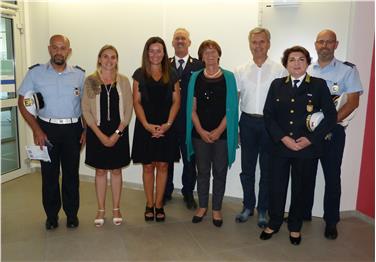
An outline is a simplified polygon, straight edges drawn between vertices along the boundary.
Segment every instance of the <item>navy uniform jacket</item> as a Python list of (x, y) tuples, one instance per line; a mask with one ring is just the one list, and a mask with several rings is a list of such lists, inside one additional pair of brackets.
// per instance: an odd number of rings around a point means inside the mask
[[(325, 135), (335, 126), (337, 114), (328, 88), (325, 81), (320, 78), (316, 78), (306, 74), (306, 76), (301, 84), (298, 88), (293, 88), (290, 76), (276, 79), (272, 82), (268, 93), (264, 108), (264, 116), (266, 128), (271, 137), (274, 142), (272, 152), (275, 155), (283, 157), (304, 158), (314, 158), (319, 157), (322, 153), (322, 148)], [(304, 136), (308, 138), (312, 144), (300, 151), (293, 151), (289, 149), (283, 144), (281, 140), (284, 136), (289, 136), (296, 140), (297, 139)], [(313, 133), (307, 130), (306, 123), (307, 115), (318, 111), (322, 111), (325, 117)], [(313, 106), (313, 111), (309, 114), (307, 107), (310, 99)]]
[[(176, 126), (178, 132), (183, 133), (185, 134), (186, 116), (187, 94), (189, 80), (193, 72), (201, 69), (204, 67), (203, 63), (199, 60), (190, 56), (189, 55), (186, 65), (183, 70), (181, 78), (179, 80), (180, 87), (181, 102), (180, 109), (175, 121), (175, 128)], [(175, 57), (169, 58), (171, 67), (172, 68), (177, 71), (175, 60)]]

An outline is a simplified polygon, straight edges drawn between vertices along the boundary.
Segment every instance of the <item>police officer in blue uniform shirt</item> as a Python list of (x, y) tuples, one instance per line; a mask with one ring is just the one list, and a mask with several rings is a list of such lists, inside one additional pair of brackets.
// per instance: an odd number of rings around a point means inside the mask
[[(335, 32), (328, 30), (323, 30), (318, 34), (314, 45), (318, 55), (318, 61), (312, 64), (308, 69), (308, 73), (313, 76), (321, 78), (325, 80), (333, 98), (337, 98), (337, 123), (333, 130), (326, 136), (324, 154), (320, 159), (323, 170), (325, 181), (324, 208), (324, 218), (326, 225), (324, 234), (327, 239), (336, 239), (338, 234), (336, 226), (340, 219), (339, 211), (340, 209), (341, 184), (341, 166), (345, 143), (345, 129), (359, 104), (359, 97), (363, 91), (362, 86), (357, 68), (351, 63), (339, 61), (334, 57), (334, 53), (338, 45), (338, 43)], [(304, 220), (310, 220), (314, 197), (315, 183), (315, 176), (311, 176), (313, 179), (310, 190), (307, 191), (304, 215)]]
[[(185, 143), (186, 108), (188, 83), (191, 75), (194, 72), (204, 67), (201, 61), (190, 56), (188, 50), (191, 43), (188, 31), (182, 27), (175, 30), (172, 42), (175, 52), (175, 56), (169, 59), (171, 67), (176, 70), (179, 77), (179, 82), (181, 89), (181, 103), (180, 110), (176, 118), (174, 125), (177, 131), (177, 139), (178, 137), (177, 145), (182, 155), (183, 165), (182, 181), (183, 187), (181, 191), (184, 197), (184, 201), (188, 209), (197, 209), (197, 204), (193, 196), (193, 192), (196, 182), (196, 174), (195, 161), (192, 159), (190, 163), (187, 159), (187, 151)], [(171, 195), (173, 191), (174, 187), (173, 181), (174, 163), (170, 162), (168, 169), (168, 176), (164, 198), (164, 202), (171, 200)]]
[[(19, 96), (18, 103), (20, 112), (33, 131), (34, 141), (36, 145), (48, 147), (51, 162), (41, 161), (42, 183), (42, 194), (43, 204), (47, 217), (45, 225), (47, 230), (58, 228), (58, 214), (62, 205), (67, 218), (67, 227), (74, 228), (79, 225), (77, 214), (79, 207), (79, 168), (80, 150), (85, 141), (85, 134), (81, 120), (81, 110), (80, 103), (85, 74), (83, 68), (69, 66), (66, 61), (71, 53), (70, 43), (68, 37), (61, 35), (55, 35), (50, 38), (48, 49), (51, 58), (49, 63), (31, 66), (19, 89)], [(38, 111), (37, 119), (28, 112), (24, 104), (25, 94), (31, 91), (43, 95), (44, 107)], [(60, 163), (62, 171), (62, 193), (60, 193), (59, 179)]]

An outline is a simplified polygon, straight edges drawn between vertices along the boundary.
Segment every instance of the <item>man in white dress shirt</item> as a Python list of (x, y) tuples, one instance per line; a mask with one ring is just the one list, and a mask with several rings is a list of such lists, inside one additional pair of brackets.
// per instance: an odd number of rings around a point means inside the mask
[(250, 50), (253, 57), (249, 62), (236, 68), (234, 73), (236, 78), (240, 101), (241, 116), (239, 124), (240, 130), (241, 156), (241, 166), (242, 170), (240, 177), (243, 190), (243, 210), (236, 217), (236, 222), (243, 222), (247, 221), (249, 216), (252, 216), (256, 205), (255, 186), (255, 170), (257, 162), (259, 156), (260, 176), (257, 211), (258, 211), (258, 227), (265, 227), (267, 223), (266, 215), (268, 208), (268, 157), (269, 159), (268, 151), (271, 141), (265, 128), (263, 116), (263, 110), (267, 94), (271, 83), (275, 78), (279, 78), (288, 74), (281, 64), (270, 60), (267, 55), (270, 45), (270, 32), (264, 28), (256, 27), (250, 31), (248, 37)]

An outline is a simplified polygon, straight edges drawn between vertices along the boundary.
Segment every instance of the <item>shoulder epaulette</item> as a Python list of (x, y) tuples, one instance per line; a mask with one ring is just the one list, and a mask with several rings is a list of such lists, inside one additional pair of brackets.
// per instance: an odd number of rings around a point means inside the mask
[(353, 64), (347, 61), (346, 61), (342, 63), (353, 68), (354, 66), (355, 68), (355, 64)]
[(79, 66), (77, 65), (75, 65), (74, 68), (76, 68), (84, 72), (85, 72), (85, 70)]
[(35, 67), (40, 66), (40, 64), (35, 64), (31, 66), (28, 68), (30, 70), (34, 68)]

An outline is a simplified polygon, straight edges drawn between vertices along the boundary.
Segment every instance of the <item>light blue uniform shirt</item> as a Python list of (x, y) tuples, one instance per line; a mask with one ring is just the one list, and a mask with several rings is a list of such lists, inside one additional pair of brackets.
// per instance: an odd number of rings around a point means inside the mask
[(42, 94), (44, 101), (44, 108), (40, 109), (38, 113), (39, 116), (47, 118), (77, 118), (81, 116), (81, 98), (83, 93), (83, 89), (85, 74), (83, 70), (78, 68), (67, 65), (63, 72), (56, 72), (50, 63), (37, 65), (30, 68), (25, 77), (18, 91), (19, 95), (25, 96), (28, 91), (39, 92)]
[(325, 80), (330, 91), (331, 95), (335, 95), (339, 96), (344, 93), (353, 93), (358, 92), (363, 93), (363, 90), (358, 71), (355, 66), (348, 65), (334, 58), (329, 64), (322, 68), (319, 65), (317, 61), (309, 66), (307, 72), (312, 76), (324, 79)]

